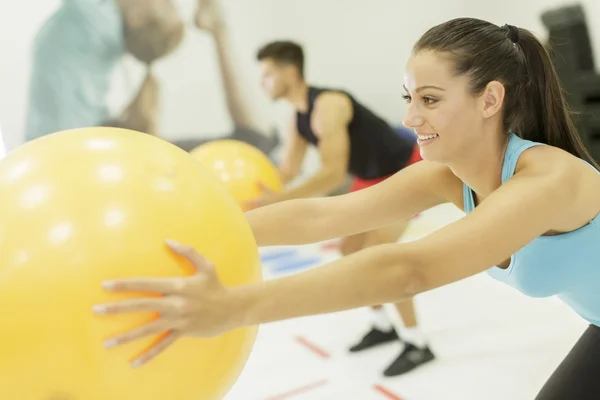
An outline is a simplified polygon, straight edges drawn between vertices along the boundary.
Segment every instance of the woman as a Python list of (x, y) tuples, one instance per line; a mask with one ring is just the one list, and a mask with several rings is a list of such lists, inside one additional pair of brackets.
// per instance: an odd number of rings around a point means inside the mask
[[(26, 140), (32, 140), (47, 134), (68, 129), (90, 126), (115, 125), (155, 134), (158, 103), (157, 85), (150, 72), (150, 64), (172, 52), (180, 43), (184, 34), (184, 25), (171, 0), (63, 0), (62, 5), (45, 23), (35, 38), (26, 128)], [(136, 96), (123, 113), (115, 118), (110, 116), (107, 100), (113, 72), (127, 51), (148, 67), (148, 73)]]
[(367, 231), (450, 201), (467, 212), (465, 217), (419, 240), (368, 248), (316, 269), (271, 281), (234, 288), (222, 286), (209, 262), (192, 248), (168, 242), (173, 251), (188, 258), (199, 270), (194, 277), (175, 279), (137, 279), (105, 283), (107, 289), (119, 291), (151, 291), (165, 294), (161, 299), (136, 299), (96, 307), (98, 314), (153, 310), (161, 313), (161, 319), (108, 341), (108, 347), (169, 330), (165, 339), (135, 361), (135, 365), (146, 363), (182, 336), (213, 336), (237, 327), (397, 301), (485, 271), (534, 297), (558, 295), (591, 325), (538, 395), (537, 400), (600, 398), (600, 383), (594, 378), (600, 368), (600, 271), (598, 267), (600, 231), (600, 177), (570, 118), (555, 70), (543, 45), (529, 31), (511, 26), (499, 27), (478, 19), (460, 18), (442, 24), (426, 32), (414, 46), (405, 75), (406, 98), (409, 104), (405, 125), (417, 131), (424, 161), (410, 166), (379, 185), (343, 196), (283, 202), (249, 212), (247, 216), (259, 246), (303, 244)]

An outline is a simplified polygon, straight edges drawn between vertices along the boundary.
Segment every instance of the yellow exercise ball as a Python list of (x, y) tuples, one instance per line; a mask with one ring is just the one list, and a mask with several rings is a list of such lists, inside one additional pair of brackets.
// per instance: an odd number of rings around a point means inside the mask
[(30, 142), (15, 150), (0, 162), (0, 367), (0, 400), (214, 400), (223, 398), (242, 371), (255, 340), (256, 327), (238, 329), (211, 339), (187, 338), (180, 340), (152, 362), (139, 368), (130, 367), (131, 360), (158, 338), (151, 337), (108, 350), (103, 347), (103, 340), (157, 318), (155, 314), (141, 313), (114, 316), (95, 316), (92, 311), (93, 305), (120, 300), (133, 295), (112, 293), (102, 290), (101, 283), (106, 280), (133, 277), (174, 277), (192, 274), (191, 266), (169, 251), (163, 240), (171, 239), (192, 245), (215, 264), (218, 274), (226, 285), (235, 286), (262, 280), (258, 251), (250, 228), (242, 212), (224, 186), (208, 170), (182, 150), (160, 139), (138, 132), (113, 128), (86, 128), (55, 133)]
[(229, 139), (208, 142), (193, 149), (190, 154), (209, 169), (223, 182), (240, 206), (244, 209), (247, 202), (255, 199), (261, 195), (261, 184), (275, 192), (281, 191), (283, 185), (277, 168), (261, 150), (245, 142)]

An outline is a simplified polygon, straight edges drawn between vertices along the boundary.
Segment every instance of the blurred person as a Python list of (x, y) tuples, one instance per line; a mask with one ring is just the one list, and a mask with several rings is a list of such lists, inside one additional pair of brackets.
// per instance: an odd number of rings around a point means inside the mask
[[(63, 0), (61, 6), (44, 24), (35, 37), (29, 92), (25, 139), (29, 141), (50, 133), (68, 129), (93, 126), (116, 125), (152, 134), (157, 134), (158, 84), (152, 74), (151, 65), (156, 61), (172, 52), (183, 39), (185, 28), (171, 0)], [(110, 116), (107, 99), (114, 70), (127, 52), (147, 66), (147, 74), (131, 103), (120, 116)]]
[(269, 155), (279, 144), (279, 137), (274, 129), (268, 128), (268, 123), (260, 111), (254, 96), (249, 87), (249, 82), (245, 79), (234, 47), (221, 0), (198, 0), (198, 4), (195, 19), (195, 26), (212, 37), (215, 47), (218, 66), (221, 75), (227, 108), (234, 125), (232, 133), (214, 135), (207, 138), (200, 138), (188, 134), (188, 138), (175, 140), (175, 144), (188, 151), (206, 142), (225, 138), (239, 140), (251, 144)]
[[(415, 134), (409, 131), (397, 132), (385, 120), (344, 90), (310, 85), (305, 79), (304, 50), (299, 44), (291, 41), (274, 41), (263, 46), (256, 55), (260, 66), (262, 86), (271, 100), (284, 100), (292, 106), (296, 112), (289, 125), (286, 147), (283, 158), (278, 167), (284, 183), (289, 183), (299, 174), (306, 151), (309, 146), (316, 146), (321, 162), (320, 170), (297, 186), (285, 188), (281, 193), (268, 193), (250, 204), (255, 207), (287, 200), (324, 195), (340, 189), (344, 185), (347, 174), (353, 176), (348, 192), (355, 192), (378, 184), (404, 168), (421, 160)], [(382, 305), (371, 308), (371, 327), (359, 342), (350, 348), (350, 352), (358, 352), (401, 339), (405, 347), (384, 371), (385, 376), (400, 375), (434, 359), (426, 337), (419, 327), (413, 300), (408, 299), (394, 305), (402, 319), (390, 318)], [(407, 219), (371, 231), (348, 236), (341, 240), (340, 251), (345, 256), (373, 246), (398, 242), (409, 223)]]
[[(35, 39), (26, 126), (26, 141), (48, 134), (67, 129), (91, 126), (113, 126), (131, 129), (159, 136), (160, 94), (158, 80), (152, 75), (152, 64), (174, 52), (185, 36), (185, 24), (171, 0), (63, 0), (61, 7), (45, 22)], [(195, 25), (214, 37), (229, 111), (236, 127), (230, 137), (248, 142), (268, 153), (278, 145), (277, 136), (264, 134), (265, 127), (246, 89), (233, 52), (220, 0), (198, 0), (195, 16)], [(110, 115), (107, 97), (113, 73), (127, 52), (147, 67), (145, 78), (128, 106), (119, 115)], [(224, 135), (206, 138), (190, 136), (172, 142), (187, 151), (205, 142), (225, 137)]]

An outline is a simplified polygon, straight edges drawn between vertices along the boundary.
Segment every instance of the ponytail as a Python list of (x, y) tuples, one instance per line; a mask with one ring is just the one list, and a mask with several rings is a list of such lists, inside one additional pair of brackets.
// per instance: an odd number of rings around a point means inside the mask
[(523, 53), (522, 61), (525, 68), (526, 83), (523, 90), (521, 110), (516, 130), (524, 139), (544, 143), (564, 150), (584, 160), (598, 168), (600, 168), (586, 148), (576, 128), (557, 74), (546, 47), (528, 30), (519, 27), (517, 45)]

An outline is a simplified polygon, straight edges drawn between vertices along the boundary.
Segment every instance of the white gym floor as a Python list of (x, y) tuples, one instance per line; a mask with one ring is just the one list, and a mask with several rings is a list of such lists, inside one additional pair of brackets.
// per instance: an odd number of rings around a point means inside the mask
[[(262, 325), (253, 352), (242, 374), (225, 400), (348, 400), (531, 400), (586, 327), (586, 323), (556, 298), (531, 299), (481, 273), (460, 282), (420, 295), (415, 299), (420, 325), (438, 359), (400, 377), (386, 378), (382, 376), (383, 369), (399, 354), (402, 345), (398, 342), (355, 354), (348, 353), (347, 348), (364, 334), (368, 327), (368, 310), (362, 309)], [(300, 271), (336, 259), (339, 253), (323, 244), (309, 246), (261, 249), (266, 279)], [(423, 214), (413, 222), (404, 240), (412, 240), (463, 216), (453, 205), (443, 205)]]

